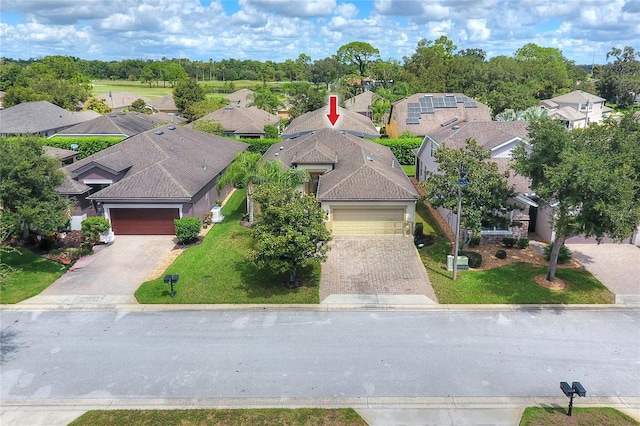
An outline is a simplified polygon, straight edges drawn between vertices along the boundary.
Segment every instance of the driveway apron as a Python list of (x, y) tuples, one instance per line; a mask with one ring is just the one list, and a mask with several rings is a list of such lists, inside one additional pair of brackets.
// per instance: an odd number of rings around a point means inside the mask
[(568, 244), (567, 246), (571, 251), (573, 256), (583, 264), (585, 268), (597, 278), (616, 295), (616, 303), (629, 303), (640, 304), (640, 248), (630, 244)]
[[(388, 296), (393, 296), (395, 302), (402, 302), (401, 296), (415, 296), (403, 298), (408, 302), (423, 299), (422, 303), (437, 303), (436, 295), (432, 288), (425, 268), (413, 243), (413, 238), (408, 236), (389, 235), (385, 236), (335, 236), (332, 242), (327, 261), (322, 267), (320, 290), (320, 300), (324, 303), (335, 303), (336, 297), (346, 295), (361, 296), (360, 301), (372, 301), (379, 304), (381, 300), (390, 300)], [(357, 301), (354, 297), (342, 297), (343, 300)]]
[(118, 302), (137, 303), (133, 295), (138, 288), (164, 259), (175, 245), (175, 238), (171, 236), (118, 236), (111, 245), (103, 246), (98, 246), (93, 255), (83, 257), (65, 274), (38, 295), (22, 303), (98, 303), (105, 300), (114, 300)]

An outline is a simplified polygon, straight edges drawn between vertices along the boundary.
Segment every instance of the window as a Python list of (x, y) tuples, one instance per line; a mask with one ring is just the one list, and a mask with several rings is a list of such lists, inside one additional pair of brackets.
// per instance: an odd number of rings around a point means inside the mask
[(511, 234), (510, 224), (511, 226), (512, 211), (505, 214), (501, 214), (498, 212), (494, 212), (484, 215), (482, 221), (481, 234)]

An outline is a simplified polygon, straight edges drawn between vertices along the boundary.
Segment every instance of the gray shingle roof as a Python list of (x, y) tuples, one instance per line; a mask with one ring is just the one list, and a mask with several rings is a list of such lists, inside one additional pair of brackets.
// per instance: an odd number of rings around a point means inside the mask
[(0, 110), (0, 134), (30, 134), (43, 133), (50, 130), (63, 129), (74, 125), (95, 117), (96, 114), (91, 117), (87, 114), (82, 113), (74, 113), (50, 103), (46, 101), (35, 101), (22, 103), (5, 109)]
[(99, 201), (146, 200), (168, 200), (185, 201), (192, 197), (226, 168), (234, 159), (236, 154), (246, 149), (249, 145), (213, 135), (181, 127), (170, 130), (167, 125), (156, 129), (141, 133), (66, 167), (66, 171), (77, 178), (77, 173), (93, 165), (100, 166), (113, 170), (125, 170), (130, 167), (123, 178), (89, 197)]
[(389, 148), (352, 135), (329, 129), (323, 129), (313, 134), (309, 134), (272, 145), (262, 158), (269, 159), (277, 159), (286, 167), (291, 167), (297, 163), (302, 164), (301, 158), (314, 164), (317, 159), (320, 164), (334, 164), (334, 169), (320, 176), (317, 194), (317, 198), (322, 201), (356, 200), (361, 201), (374, 201), (393, 200), (404, 201), (417, 199), (419, 195)]
[(152, 106), (158, 111), (162, 111), (177, 112), (178, 110), (175, 104), (174, 99), (172, 94), (170, 94), (157, 98), (151, 99), (149, 103)]
[(379, 133), (372, 121), (368, 118), (356, 112), (339, 107), (337, 112), (340, 116), (333, 127), (327, 117), (330, 108), (326, 106), (317, 110), (306, 113), (294, 119), (282, 134), (285, 139), (296, 137), (324, 129), (331, 129), (346, 132), (358, 136), (370, 138), (375, 138), (379, 137)]
[(372, 104), (375, 98), (380, 97), (373, 92), (369, 91), (366, 91), (349, 99), (344, 102), (345, 108), (351, 111), (358, 112), (367, 112)]
[(428, 134), (429, 137), (441, 145), (445, 143), (448, 148), (457, 149), (464, 147), (467, 139), (474, 138), (479, 145), (488, 150), (494, 148), (515, 138), (519, 138), (523, 140), (528, 140), (528, 122), (520, 121), (488, 121), (484, 122), (471, 122), (461, 125), (459, 129), (454, 129), (450, 127), (432, 134)]
[(588, 102), (604, 102), (607, 100), (600, 97), (580, 90), (576, 90), (566, 94), (552, 98), (551, 100), (559, 104), (568, 104), (566, 103), (576, 104)]
[[(226, 106), (207, 115), (193, 122), (208, 120), (220, 123), (224, 130), (231, 133), (240, 134), (255, 134), (260, 135), (264, 134), (264, 126), (268, 124), (271, 125), (277, 125), (279, 120), (277, 116), (255, 107), (248, 107)], [(192, 127), (193, 123), (189, 123), (186, 127)]]
[(61, 160), (65, 160), (71, 158), (77, 154), (77, 152), (72, 150), (54, 147), (48, 146), (43, 147), (45, 153), (50, 156)]
[(153, 128), (165, 122), (161, 117), (134, 112), (125, 113), (121, 112), (104, 115), (68, 128), (56, 134), (55, 136), (103, 135), (123, 136), (128, 137)]
[[(398, 134), (408, 131), (415, 135), (422, 136), (439, 131), (443, 126), (441, 125), (447, 122), (449, 127), (455, 123), (479, 121), (491, 121), (491, 114), (488, 106), (472, 99), (461, 93), (434, 93), (430, 94), (420, 93), (396, 102), (392, 106), (392, 113), (391, 117), (395, 118), (398, 128)], [(455, 102), (455, 107), (442, 107), (434, 108), (432, 113), (419, 113), (419, 119), (417, 124), (407, 124), (406, 122), (409, 117), (409, 104), (419, 104), (421, 99), (429, 96), (441, 98), (445, 97), (466, 98), (475, 103), (476, 107), (468, 107), (462, 102)]]
[(244, 107), (253, 101), (254, 92), (252, 90), (244, 88), (245, 89), (240, 89), (226, 96), (228, 100), (231, 106), (237, 106)]
[(141, 99), (147, 104), (151, 103), (150, 99), (146, 97), (130, 92), (124, 91), (104, 93), (95, 96), (96, 98), (105, 100), (108, 106), (115, 109), (123, 108), (131, 106), (134, 101)]

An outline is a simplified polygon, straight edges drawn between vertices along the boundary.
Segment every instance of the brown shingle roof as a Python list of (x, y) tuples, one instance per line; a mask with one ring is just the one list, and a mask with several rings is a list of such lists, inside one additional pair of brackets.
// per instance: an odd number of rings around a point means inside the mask
[(50, 130), (63, 129), (74, 125), (95, 117), (96, 113), (92, 116), (85, 114), (74, 113), (50, 103), (46, 101), (36, 101), (23, 103), (4, 109), (0, 110), (0, 134), (30, 134), (43, 133)]
[(181, 127), (170, 130), (168, 125), (157, 129), (141, 133), (64, 168), (72, 175), (94, 164), (106, 167), (113, 170), (124, 170), (130, 168), (121, 180), (94, 194), (90, 198), (102, 201), (141, 200), (161, 199), (166, 200), (185, 200), (192, 197), (226, 168), (238, 152), (245, 150), (249, 145), (213, 135)]
[(364, 201), (403, 200), (418, 200), (418, 194), (389, 148), (371, 141), (330, 129), (323, 129), (313, 134), (309, 134), (273, 145), (264, 155), (264, 159), (277, 159), (286, 167), (291, 167), (298, 163), (303, 163), (298, 158), (310, 157), (311, 163), (318, 159), (320, 164), (334, 164), (334, 169), (320, 176), (317, 194), (317, 198), (322, 201), (355, 200)]
[(357, 112), (359, 113), (364, 112), (368, 112), (369, 108), (372, 104), (375, 97), (379, 97), (374, 92), (366, 91), (349, 99), (344, 102), (345, 108), (351, 111)]
[(489, 150), (517, 138), (524, 140), (528, 140), (528, 122), (520, 121), (487, 121), (485, 122), (471, 122), (460, 125), (457, 129), (450, 127), (432, 134), (428, 134), (429, 137), (441, 145), (445, 143), (448, 148), (457, 149), (464, 147), (467, 139), (475, 139), (479, 146)]
[(135, 94), (135, 93), (124, 91), (119, 91), (117, 92), (103, 93), (95, 96), (96, 98), (105, 100), (108, 106), (115, 109), (123, 108), (131, 106), (134, 101), (141, 99), (148, 104), (151, 102), (149, 98)]
[(327, 106), (317, 110), (306, 113), (294, 119), (283, 133), (283, 138), (293, 138), (323, 129), (331, 129), (341, 131), (363, 137), (371, 138), (375, 138), (379, 137), (379, 133), (373, 123), (369, 118), (355, 112), (342, 108), (338, 108), (339, 118), (333, 127), (326, 116), (329, 112), (329, 107)]
[(254, 93), (252, 90), (244, 88), (245, 89), (240, 89), (226, 96), (228, 100), (231, 106), (237, 106), (244, 107), (253, 101)]
[[(419, 93), (394, 103), (392, 107), (392, 116), (396, 120), (398, 128), (398, 135), (406, 131), (415, 135), (422, 136), (439, 131), (443, 126), (447, 122), (449, 127), (455, 123), (479, 121), (491, 121), (491, 114), (488, 106), (473, 100), (465, 95), (460, 93), (453, 93), (449, 94), (441, 93), (435, 93), (431, 94)], [(475, 103), (476, 107), (466, 106), (464, 102), (455, 102), (455, 107), (442, 107), (434, 108), (432, 113), (419, 113), (418, 124), (406, 124), (409, 114), (409, 104), (420, 104), (420, 98), (426, 98), (430, 96), (433, 98), (439, 98), (452, 97), (461, 99), (465, 98), (469, 100), (471, 105)]]
[[(226, 106), (207, 115), (193, 122), (208, 120), (219, 122), (225, 131), (236, 134), (264, 134), (264, 125), (277, 125), (279, 120), (278, 117), (263, 110), (254, 107), (244, 108), (246, 107)], [(186, 127), (192, 127), (193, 123), (189, 123)]]

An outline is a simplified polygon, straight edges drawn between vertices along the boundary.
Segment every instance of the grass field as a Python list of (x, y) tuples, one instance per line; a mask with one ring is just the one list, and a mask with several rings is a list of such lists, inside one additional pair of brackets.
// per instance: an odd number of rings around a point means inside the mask
[[(150, 88), (148, 83), (143, 83), (139, 81), (115, 80), (92, 80), (93, 87), (92, 94), (95, 95), (111, 92), (127, 91), (146, 97), (151, 98), (161, 97), (166, 95), (172, 93), (173, 89), (168, 83), (165, 88), (162, 81), (158, 88), (155, 83)], [(235, 90), (246, 88), (253, 90), (258, 86), (262, 85), (262, 82), (249, 80), (230, 81), (233, 85)], [(212, 87), (217, 93), (209, 95), (218, 96), (224, 96), (223, 90), (224, 84), (230, 82), (214, 81), (200, 81), (199, 83), (206, 87)], [(281, 88), (284, 83), (278, 82), (268, 82), (267, 85), (276, 90)]]
[(61, 276), (63, 275), (67, 268), (60, 264), (46, 259), (34, 253), (27, 249), (21, 248), (16, 251), (2, 254), (2, 262), (7, 265), (13, 268), (13, 272), (0, 287), (0, 304), (16, 303), (22, 301), (38, 294)]
[(600, 407), (586, 408), (574, 407), (571, 418), (567, 414), (567, 408), (547, 407), (527, 407), (524, 412), (521, 419), (520, 426), (627, 426), (635, 426), (640, 425), (640, 423), (617, 410), (607, 407)]
[(180, 410), (99, 410), (89, 411), (71, 423), (70, 426), (87, 426), (136, 425), (191, 426), (202, 425), (233, 426), (240, 425), (263, 426), (297, 425), (302, 426), (328, 425), (337, 426), (367, 426), (363, 419), (352, 409), (334, 409), (301, 408), (297, 409), (202, 409)]
[(176, 287), (175, 298), (169, 298), (169, 289), (161, 278), (143, 283), (134, 295), (140, 303), (177, 303), (194, 304), (199, 303), (222, 304), (262, 304), (283, 303), (302, 304), (319, 303), (320, 264), (298, 271), (304, 285), (295, 289), (288, 289), (284, 284), (287, 280), (289, 274), (278, 274), (258, 269), (249, 258), (249, 252), (253, 245), (250, 230), (240, 225), (240, 218), (245, 209), (245, 190), (237, 190), (223, 207), (224, 222), (214, 225), (200, 244), (190, 247), (181, 254), (167, 270), (166, 274), (180, 274), (180, 280)]

